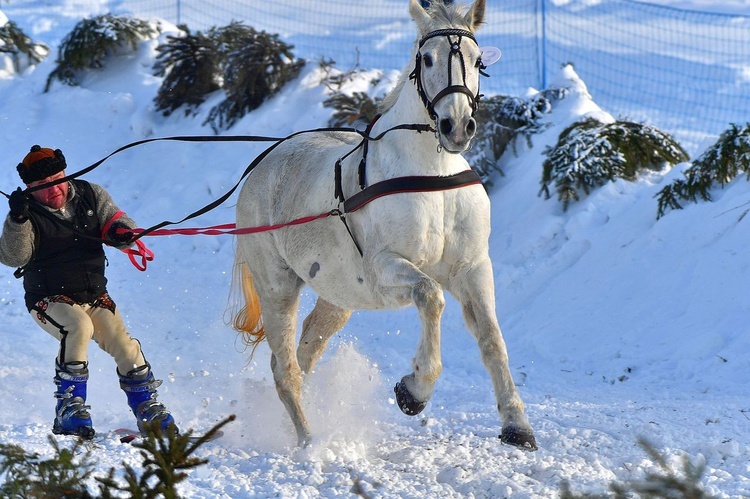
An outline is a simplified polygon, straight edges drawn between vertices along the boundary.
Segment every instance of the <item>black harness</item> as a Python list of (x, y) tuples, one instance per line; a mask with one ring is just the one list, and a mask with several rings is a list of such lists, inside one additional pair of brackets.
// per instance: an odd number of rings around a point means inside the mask
[[(377, 198), (398, 193), (432, 192), (452, 189), (482, 183), (479, 175), (472, 169), (448, 176), (410, 176), (388, 179), (368, 186), (366, 180), (366, 163), (369, 140), (380, 140), (383, 134), (374, 138), (370, 138), (370, 132), (379, 115), (378, 114), (368, 126), (359, 145), (335, 163), (335, 196), (343, 209), (338, 213), (361, 256), (362, 251), (346, 221), (345, 214), (356, 211)], [(469, 99), (473, 117), (477, 109), (481, 94), (475, 94), (466, 86), (466, 66), (461, 49), (462, 36), (468, 38), (476, 44), (476, 40), (472, 32), (462, 29), (451, 28), (432, 31), (420, 39), (416, 56), (415, 67), (409, 78), (415, 82), (418, 93), (430, 117), (436, 124), (436, 128), (426, 127), (436, 133), (438, 117), (434, 109), (437, 102), (452, 93), (464, 93)], [(448, 68), (448, 86), (440, 91), (431, 100), (426, 94), (422, 80), (422, 56), (420, 50), (426, 41), (437, 36), (446, 36), (451, 46)], [(361, 147), (362, 155), (358, 168), (358, 181), (361, 191), (347, 198), (343, 194), (341, 166), (342, 161)], [(453, 84), (450, 63), (453, 57), (459, 57), (462, 76), (461, 84)], [(482, 71), (487, 68), (479, 58), (478, 65), (480, 75), (489, 76)], [(420, 133), (425, 129), (413, 128)], [(458, 37), (454, 41), (450, 37)]]

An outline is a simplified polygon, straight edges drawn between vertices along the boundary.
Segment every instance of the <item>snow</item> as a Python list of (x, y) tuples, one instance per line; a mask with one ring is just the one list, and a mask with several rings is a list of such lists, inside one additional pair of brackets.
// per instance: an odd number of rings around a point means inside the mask
[[(420, 329), (415, 309), (354, 313), (306, 382), (304, 403), (316, 438), (310, 448), (297, 449), (291, 424), (273, 386), (267, 345), (261, 345), (251, 361), (225, 319), (235, 241), (229, 236), (181, 236), (145, 238), (157, 259), (139, 273), (120, 252), (108, 250), (110, 291), (163, 384), (160, 394), (182, 428), (203, 432), (230, 414), (238, 415), (223, 437), (198, 450), (210, 463), (191, 472), (181, 491), (184, 497), (351, 497), (353, 485), (372, 497), (556, 497), (566, 480), (574, 491), (605, 494), (610, 483), (642, 479), (657, 467), (637, 441), (647, 438), (676, 470), (684, 455), (707, 463), (702, 485), (716, 497), (746, 497), (750, 492), (750, 402), (747, 397), (750, 368), (748, 229), (750, 183), (743, 177), (712, 193), (713, 201), (689, 205), (658, 220), (655, 193), (680, 176), (689, 163), (630, 182), (611, 182), (563, 211), (557, 200), (538, 197), (545, 147), (554, 144), (561, 130), (585, 115), (612, 122), (611, 110), (600, 109), (569, 67), (552, 84), (572, 88), (547, 117), (550, 125), (515, 155), (508, 149), (491, 192), (493, 224), (491, 244), (499, 316), (514, 373), (540, 448), (532, 454), (501, 444), (494, 395), (475, 343), (464, 327), (459, 305), (449, 298), (443, 321), (443, 373), (425, 411), (413, 419), (400, 413), (391, 388), (410, 368)], [(54, 84), (49, 93), (42, 93), (54, 56), (20, 74), (0, 76), (0, 154), (6, 165), (0, 172), (0, 190), (7, 193), (20, 184), (14, 166), (35, 143), (64, 150), (71, 174), (128, 143), (145, 138), (212, 134), (201, 124), (216, 100), (206, 102), (197, 116), (185, 118), (179, 111), (166, 118), (154, 112), (152, 100), (161, 81), (151, 74), (157, 41), (144, 43), (137, 54), (117, 58), (107, 71), (88, 74), (79, 88)], [(167, 220), (178, 220), (228, 191), (265, 144), (155, 142), (119, 153), (83, 178), (107, 187), (121, 208), (145, 227)], [(0, 271), (0, 394), (0, 440), (48, 456), (53, 452), (47, 440), (53, 416), (53, 362), (58, 344), (36, 327), (24, 309), (22, 285), (5, 266)], [(325, 96), (315, 64), (308, 64), (300, 78), (224, 134), (280, 136), (325, 125), (332, 111), (321, 106)], [(118, 442), (111, 429), (135, 425), (117, 382), (113, 360), (91, 344), (89, 399), (99, 436), (91, 446), (100, 471), (138, 461), (138, 449)], [(24, 11), (23, 18), (48, 28), (46, 38), (61, 40), (78, 12), (73, 1), (62, 10)], [(747, 13), (748, 0), (658, 0), (660, 4)], [(197, 227), (234, 221), (233, 200), (194, 221)], [(311, 311), (316, 297), (305, 289), (299, 317)], [(352, 85), (366, 89), (368, 75)], [(489, 70), (502, 75), (502, 61)], [(2, 10), (12, 19), (13, 2)], [(381, 86), (395, 80), (389, 72)]]

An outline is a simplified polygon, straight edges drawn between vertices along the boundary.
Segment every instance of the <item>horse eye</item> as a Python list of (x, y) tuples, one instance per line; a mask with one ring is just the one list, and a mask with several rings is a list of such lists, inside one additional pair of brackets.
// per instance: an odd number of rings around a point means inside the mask
[(425, 67), (432, 67), (433, 65), (432, 57), (428, 54), (425, 54), (423, 57)]

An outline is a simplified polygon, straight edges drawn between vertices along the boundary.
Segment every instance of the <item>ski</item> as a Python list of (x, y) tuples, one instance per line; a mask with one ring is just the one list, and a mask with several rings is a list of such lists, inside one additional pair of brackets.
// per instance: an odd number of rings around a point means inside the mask
[[(118, 436), (121, 443), (131, 443), (143, 437), (140, 431), (129, 428), (119, 428), (113, 431)], [(217, 431), (206, 441), (213, 441), (224, 435), (223, 431)], [(195, 436), (191, 435), (189, 438), (190, 442), (197, 442), (204, 436)]]

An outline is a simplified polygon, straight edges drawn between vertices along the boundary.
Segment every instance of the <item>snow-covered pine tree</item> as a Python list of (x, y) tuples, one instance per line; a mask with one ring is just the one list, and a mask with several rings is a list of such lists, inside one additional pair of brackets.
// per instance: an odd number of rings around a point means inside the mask
[(185, 116), (195, 112), (197, 107), (203, 103), (209, 94), (221, 88), (221, 55), (214, 39), (200, 32), (192, 34), (186, 26), (179, 26), (185, 36), (166, 36), (166, 42), (157, 47), (158, 54), (153, 68), (156, 76), (164, 77), (154, 101), (157, 110), (167, 117), (177, 109), (184, 106)]
[(9, 54), (15, 71), (20, 72), (30, 65), (35, 65), (42, 61), (48, 54), (50, 50), (45, 44), (33, 42), (14, 22), (8, 21), (4, 26), (0, 27), (0, 53)]
[(361, 75), (363, 71), (357, 67), (347, 71), (340, 71), (333, 67), (333, 61), (321, 61), (320, 66), (326, 75), (321, 82), (330, 92), (329, 96), (323, 103), (324, 107), (336, 110), (327, 124), (333, 127), (344, 127), (361, 128), (368, 125), (377, 115), (379, 111), (378, 107), (382, 101), (382, 97), (371, 97), (369, 93), (380, 83), (381, 77), (377, 76), (371, 79), (368, 91), (355, 91), (350, 94), (344, 90), (347, 84), (351, 83)]
[(663, 188), (656, 196), (658, 200), (657, 219), (665, 215), (669, 209), (682, 209), (681, 201), (696, 202), (700, 200), (711, 201), (710, 189), (717, 184), (721, 186), (729, 182), (743, 171), (750, 180), (750, 122), (742, 126), (731, 124), (729, 129), (723, 132), (714, 144), (709, 148), (684, 171), (685, 179), (679, 179)]
[(107, 57), (135, 51), (140, 41), (153, 38), (158, 35), (159, 29), (149, 22), (125, 16), (116, 16), (109, 14), (105, 14), (78, 22), (71, 32), (63, 39), (58, 50), (57, 66), (50, 74), (45, 88), (45, 92), (49, 90), (55, 78), (67, 85), (74, 86), (78, 85), (80, 72), (89, 69), (103, 69)]
[(476, 119), (479, 125), (470, 150), (466, 152), (465, 156), (472, 167), (479, 174), (486, 187), (491, 185), (491, 175), (496, 172), (505, 175), (498, 161), (510, 144), (516, 152), (516, 144), (518, 137), (523, 137), (531, 148), (531, 136), (547, 127), (539, 122), (542, 116), (550, 112), (552, 107), (550, 102), (542, 92), (529, 99), (499, 95), (480, 100), (476, 115)]
[(260, 106), (264, 101), (275, 94), (288, 82), (297, 77), (304, 64), (303, 60), (295, 60), (291, 46), (279, 40), (278, 35), (260, 32), (239, 22), (234, 22), (225, 27), (212, 29), (210, 35), (216, 40), (225, 59), (223, 70), (223, 87), (227, 98), (211, 110), (204, 124), (210, 124), (215, 133), (229, 128), (246, 114)]
[(323, 102), (323, 106), (335, 109), (336, 110), (329, 121), (330, 126), (337, 127), (356, 127), (369, 124), (377, 114), (378, 110), (378, 99), (373, 100), (366, 92), (354, 92), (351, 96), (344, 93), (337, 93), (332, 95)]
[(587, 118), (568, 127), (562, 132), (556, 145), (545, 151), (547, 158), (544, 162), (540, 193), (547, 198), (551, 197), (550, 185), (554, 184), (558, 199), (562, 203), (563, 211), (567, 210), (570, 202), (579, 200), (583, 195), (587, 195), (594, 189), (617, 178), (634, 181), (641, 170), (659, 171), (667, 165), (671, 166), (689, 160), (688, 155), (672, 137), (651, 126), (623, 121), (604, 124), (593, 118)]

